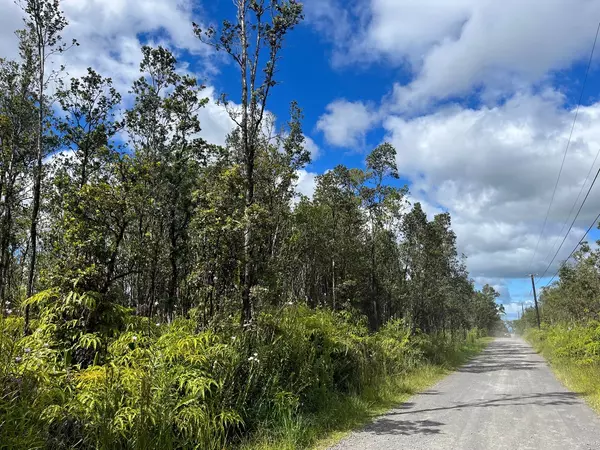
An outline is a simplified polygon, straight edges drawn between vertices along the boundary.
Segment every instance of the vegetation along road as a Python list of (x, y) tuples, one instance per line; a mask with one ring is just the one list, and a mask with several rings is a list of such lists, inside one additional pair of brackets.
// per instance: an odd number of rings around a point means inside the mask
[(334, 450), (368, 449), (516, 449), (600, 449), (600, 420), (578, 395), (565, 389), (556, 379), (543, 359), (522, 339), (502, 338), (494, 341), (481, 355), (434, 387), (386, 414), (362, 430), (354, 433), (335, 447)]

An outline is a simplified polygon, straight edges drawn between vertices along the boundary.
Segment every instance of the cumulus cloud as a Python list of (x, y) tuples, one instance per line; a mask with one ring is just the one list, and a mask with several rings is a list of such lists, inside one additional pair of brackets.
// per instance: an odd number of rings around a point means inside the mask
[(320, 156), (321, 151), (319, 147), (314, 141), (313, 139), (306, 135), (304, 135), (305, 141), (304, 140), (305, 149), (309, 152), (311, 156), (311, 160), (313, 161), (319, 158)]
[(202, 129), (200, 135), (210, 143), (223, 146), (225, 145), (226, 137), (233, 129), (235, 125), (225, 108), (216, 103), (218, 96), (213, 87), (209, 86), (201, 94), (209, 99), (207, 105), (199, 111), (198, 115)]
[[(461, 251), (467, 254), (472, 275), (478, 277), (522, 277), (531, 271), (541, 274), (551, 259), (553, 246), (578, 194), (600, 146), (600, 103), (581, 109), (569, 151), (545, 232), (534, 259), (534, 251), (548, 207), (573, 120), (574, 110), (564, 109), (562, 96), (550, 91), (540, 95), (522, 92), (500, 106), (466, 109), (453, 106), (422, 117), (408, 119), (398, 116), (390, 116), (384, 122), (388, 140), (396, 147), (399, 171), (433, 204), (446, 208), (451, 212)], [(565, 257), (575, 245), (600, 208), (600, 196), (591, 195), (552, 268), (556, 268), (561, 256)]]
[(307, 0), (307, 18), (331, 40), (334, 46), (333, 63), (348, 65), (358, 63), (381, 62), (407, 68), (414, 78), (406, 85), (395, 85), (393, 99), (397, 108), (404, 111), (425, 106), (431, 101), (470, 93), (475, 86), (491, 92), (515, 91), (525, 84), (538, 82), (546, 78), (550, 72), (568, 67), (574, 62), (586, 58), (589, 54), (600, 14), (600, 2), (585, 0), (553, 0), (542, 3), (518, 0), (497, 1), (489, 0), (358, 0), (347, 2), (339, 0)]
[(326, 113), (321, 116), (317, 123), (317, 129), (323, 133), (327, 142), (332, 145), (338, 147), (357, 148), (363, 146), (366, 134), (378, 121), (377, 112), (362, 102), (352, 102), (342, 99), (331, 102), (326, 108)]
[[(69, 23), (63, 34), (66, 43), (75, 37), (81, 46), (72, 48), (67, 52), (54, 58), (54, 66), (65, 64), (69, 76), (77, 77), (85, 74), (88, 67), (92, 67), (101, 74), (112, 77), (116, 87), (125, 95), (134, 79), (138, 77), (142, 43), (160, 44), (168, 47), (176, 52), (180, 50), (191, 53), (199, 57), (209, 57), (213, 51), (194, 37), (192, 27), (192, 21), (202, 22), (201, 18), (196, 17), (193, 0), (182, 0), (175, 4), (168, 0), (63, 0), (60, 5)], [(13, 31), (23, 27), (22, 10), (11, 0), (0, 0), (2, 11), (0, 18), (0, 55), (10, 58), (17, 58), (17, 39)], [(210, 67), (210, 60), (206, 58), (206, 65)]]
[[(55, 57), (54, 67), (65, 64), (68, 77), (84, 76), (88, 67), (92, 67), (102, 75), (111, 77), (117, 90), (124, 95), (125, 105), (132, 100), (128, 92), (133, 81), (140, 76), (139, 67), (141, 60), (141, 44), (146, 43), (165, 46), (175, 53), (188, 52), (199, 58), (210, 69), (212, 52), (193, 35), (192, 21), (203, 22), (195, 13), (193, 0), (182, 0), (175, 4), (169, 0), (63, 0), (60, 5), (69, 23), (63, 34), (66, 42), (75, 37), (81, 45)], [(213, 87), (209, 86), (200, 94), (209, 98), (209, 102), (199, 113), (202, 129), (201, 135), (211, 143), (224, 145), (226, 137), (234, 125), (226, 110), (217, 103), (218, 94)], [(2, 11), (0, 18), (0, 55), (10, 58), (17, 58), (17, 39), (13, 31), (23, 27), (23, 11), (11, 0), (0, 0)], [(188, 73), (190, 68), (183, 65), (180, 71)]]
[(298, 177), (296, 184), (296, 188), (299, 193), (308, 197), (312, 199), (316, 186), (316, 180), (317, 174), (304, 169), (300, 169), (297, 173)]

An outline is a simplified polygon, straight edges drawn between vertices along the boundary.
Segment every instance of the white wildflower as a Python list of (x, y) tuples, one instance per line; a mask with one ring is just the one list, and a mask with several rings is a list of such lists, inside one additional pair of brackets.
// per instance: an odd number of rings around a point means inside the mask
[(132, 341), (135, 342), (136, 342), (138, 338), (136, 338), (138, 337), (134, 335), (132, 338)]
[(25, 347), (24, 352), (27, 354), (31, 353), (31, 349), (30, 348), (26, 348)]

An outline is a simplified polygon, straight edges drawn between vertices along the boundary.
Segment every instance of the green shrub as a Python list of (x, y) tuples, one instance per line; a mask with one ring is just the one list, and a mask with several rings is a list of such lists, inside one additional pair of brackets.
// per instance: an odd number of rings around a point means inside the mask
[(590, 321), (584, 325), (580, 324), (573, 324), (569, 325), (565, 324), (546, 326), (541, 330), (535, 329), (528, 329), (526, 337), (532, 344), (546, 355), (550, 359), (567, 360), (584, 365), (600, 365), (600, 322), (594, 321)]
[[(402, 376), (427, 363), (438, 363), (462, 346), (477, 339), (478, 331), (466, 333), (466, 339), (443, 335), (413, 334), (402, 321), (390, 321), (377, 333), (369, 334), (365, 320), (324, 310), (312, 310), (303, 306), (294, 306), (260, 315), (253, 325), (242, 331), (237, 324), (223, 322), (218, 329), (198, 331), (198, 322), (192, 318), (165, 325), (151, 323), (148, 318), (125, 317), (120, 331), (92, 333), (72, 332), (68, 336), (41, 320), (32, 336), (22, 337), (22, 319), (0, 318), (0, 390), (0, 441), (3, 448), (87, 448), (110, 449), (183, 448), (220, 449), (233, 445), (256, 433), (299, 433), (308, 417), (317, 414), (341, 396), (357, 395), (394, 377)], [(72, 359), (74, 349), (86, 349), (87, 358)]]

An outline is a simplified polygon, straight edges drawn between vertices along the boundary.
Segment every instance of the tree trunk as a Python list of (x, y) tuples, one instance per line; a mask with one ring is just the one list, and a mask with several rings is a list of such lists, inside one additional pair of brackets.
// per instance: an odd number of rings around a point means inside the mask
[(171, 274), (169, 282), (168, 295), (168, 304), (169, 314), (173, 315), (174, 307), (177, 303), (178, 272), (177, 255), (177, 235), (176, 212), (175, 210), (177, 202), (175, 200), (171, 207), (170, 216), (170, 227), (169, 231), (170, 239), (170, 248), (169, 257), (171, 269)]
[[(43, 162), (43, 136), (44, 106), (44, 75), (45, 51), (41, 37), (39, 35), (37, 47), (39, 61), (38, 94), (38, 98), (39, 106), (38, 115), (36, 153), (36, 160), (33, 173), (34, 180), (33, 193), (33, 200), (31, 216), (30, 235), (31, 255), (29, 269), (27, 289), (27, 298), (31, 297), (34, 293), (34, 286), (37, 251), (37, 244), (38, 222), (41, 197), (42, 166)], [(25, 312), (24, 334), (29, 334), (30, 308), (27, 304)]]
[(248, 212), (253, 203), (254, 195), (253, 168), (253, 156), (252, 159), (247, 158), (246, 179), (246, 223), (244, 237), (244, 281), (242, 295), (242, 320), (243, 324), (251, 323), (252, 317), (252, 306), (251, 291), (254, 281), (254, 258), (252, 245), (253, 243), (252, 225), (248, 216)]
[(372, 329), (375, 330), (379, 327), (379, 307), (375, 283), (376, 262), (375, 247), (375, 231), (374, 226), (375, 226), (371, 210), (370, 212), (371, 232), (370, 255), (371, 260), (370, 281), (370, 294), (372, 305)]
[(10, 241), (10, 237), (12, 229), (12, 195), (14, 182), (14, 178), (12, 175), (15, 152), (13, 148), (11, 156), (7, 169), (2, 172), (2, 177), (0, 181), (0, 202), (2, 206), (0, 228), (0, 303), (3, 308), (7, 301), (6, 294), (6, 287), (8, 283), (8, 278), (10, 259), (9, 251)]
[[(254, 269), (252, 224), (248, 214), (254, 201), (254, 163), (255, 151), (253, 142), (250, 142), (248, 107), (249, 109), (248, 88), (247, 72), (248, 64), (248, 50), (246, 20), (246, 0), (240, 0), (238, 7), (238, 19), (241, 29), (240, 33), (241, 43), (241, 78), (242, 90), (241, 94), (242, 106), (242, 116), (241, 129), (245, 163), (245, 218), (246, 220), (244, 232), (244, 263), (243, 278), (242, 301), (242, 324), (247, 324), (251, 322), (252, 318), (252, 306), (251, 291), (254, 281)], [(254, 121), (254, 117), (249, 118)]]

